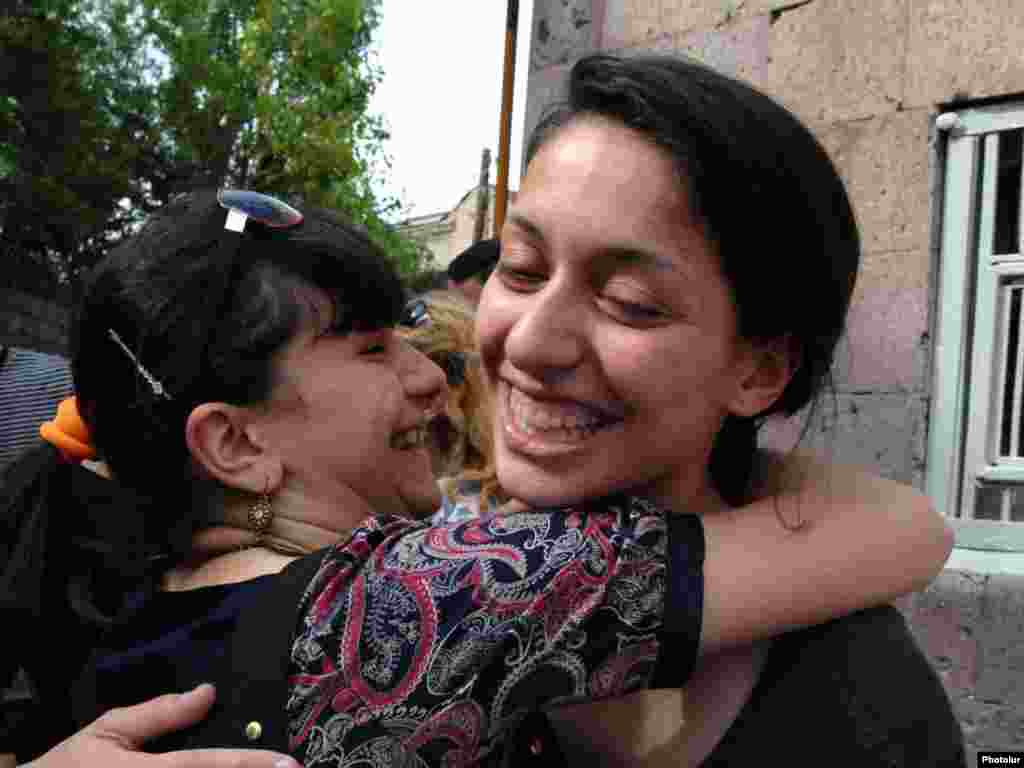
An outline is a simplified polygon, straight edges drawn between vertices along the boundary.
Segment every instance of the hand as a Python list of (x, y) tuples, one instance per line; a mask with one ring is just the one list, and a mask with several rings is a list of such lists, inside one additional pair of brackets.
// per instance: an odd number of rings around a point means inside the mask
[(301, 768), (292, 758), (282, 754), (265, 750), (229, 749), (203, 749), (154, 754), (139, 751), (143, 744), (150, 740), (194, 725), (205, 717), (214, 703), (216, 694), (213, 685), (204, 684), (187, 693), (165, 695), (131, 707), (110, 710), (88, 726), (27, 765), (32, 768)]

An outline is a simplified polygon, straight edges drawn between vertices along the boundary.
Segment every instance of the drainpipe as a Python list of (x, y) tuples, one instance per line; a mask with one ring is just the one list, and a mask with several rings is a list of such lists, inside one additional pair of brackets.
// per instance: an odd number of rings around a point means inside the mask
[(504, 223), (507, 206), (511, 125), (513, 98), (519, 4), (518, 0), (507, 0), (507, 14), (505, 44), (504, 71), (502, 94), (498, 158), (498, 175), (496, 189), (493, 236), (499, 237)]

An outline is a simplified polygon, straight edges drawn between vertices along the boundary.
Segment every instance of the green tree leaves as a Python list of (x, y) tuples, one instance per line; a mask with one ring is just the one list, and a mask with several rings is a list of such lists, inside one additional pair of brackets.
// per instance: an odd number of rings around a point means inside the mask
[(370, 41), (380, 19), (380, 0), (39, 0), (16, 5), (0, 17), (0, 218), (0, 247), (6, 260), (33, 283), (60, 284), (95, 262), (149, 212), (177, 192), (201, 186), (247, 187), (286, 196), (301, 204), (338, 208), (366, 227), (406, 273), (416, 270), (422, 252), (386, 223), (398, 211), (399, 201), (377, 199), (375, 178), (389, 170), (382, 144), (388, 137), (380, 118), (369, 114), (369, 99), (382, 74), (370, 58)]

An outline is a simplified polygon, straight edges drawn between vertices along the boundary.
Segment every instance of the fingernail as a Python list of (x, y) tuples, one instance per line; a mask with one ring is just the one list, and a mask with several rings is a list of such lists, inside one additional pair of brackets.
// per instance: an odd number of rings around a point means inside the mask
[(273, 768), (301, 768), (300, 764), (293, 759), (289, 757), (283, 757), (275, 762)]

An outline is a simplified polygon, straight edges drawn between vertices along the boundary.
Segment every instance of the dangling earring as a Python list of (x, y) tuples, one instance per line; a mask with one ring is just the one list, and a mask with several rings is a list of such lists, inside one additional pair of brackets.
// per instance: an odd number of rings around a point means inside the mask
[(265, 489), (259, 497), (250, 508), (248, 512), (248, 521), (251, 528), (257, 535), (261, 539), (272, 523), (274, 515), (269, 494), (269, 478), (267, 478)]

